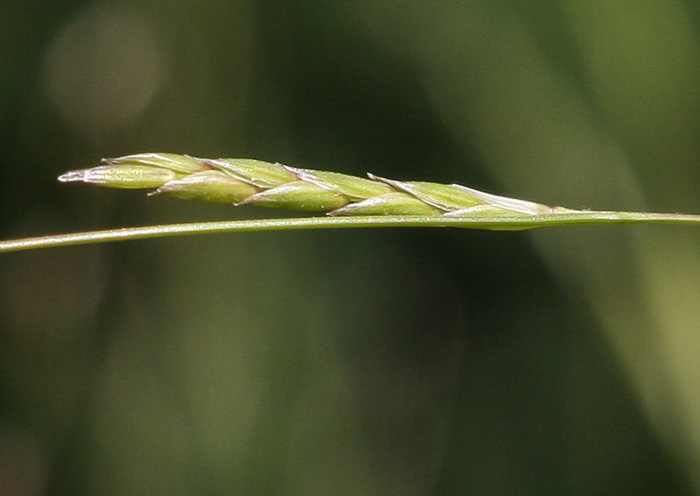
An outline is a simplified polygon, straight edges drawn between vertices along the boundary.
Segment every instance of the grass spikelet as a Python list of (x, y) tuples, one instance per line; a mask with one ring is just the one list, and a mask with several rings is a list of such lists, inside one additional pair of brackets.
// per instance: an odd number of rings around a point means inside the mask
[(220, 171), (214, 170), (204, 170), (165, 182), (148, 195), (168, 195), (183, 199), (194, 200), (213, 203), (235, 204), (251, 197), (258, 193), (259, 188), (234, 178)]

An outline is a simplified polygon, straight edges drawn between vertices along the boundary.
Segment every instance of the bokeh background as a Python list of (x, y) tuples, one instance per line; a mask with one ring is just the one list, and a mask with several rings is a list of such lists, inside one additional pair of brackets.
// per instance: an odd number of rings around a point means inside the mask
[[(214, 235), (66, 248), (0, 255), (0, 494), (5, 495), (700, 495), (700, 234), (693, 227), (589, 227), (509, 233), (430, 229), (323, 231)], [(386, 177), (459, 183), (497, 193), (568, 207), (700, 213), (700, 3), (696, 0), (350, 0), (342, 2), (269, 0), (189, 0), (93, 1), (4, 0), (0, 7), (0, 232), (2, 238), (146, 224), (286, 215), (272, 210), (205, 205), (129, 192), (57, 184), (55, 177), (66, 170), (96, 165), (101, 158), (151, 150), (210, 157), (249, 157), (354, 174), (370, 171)]]

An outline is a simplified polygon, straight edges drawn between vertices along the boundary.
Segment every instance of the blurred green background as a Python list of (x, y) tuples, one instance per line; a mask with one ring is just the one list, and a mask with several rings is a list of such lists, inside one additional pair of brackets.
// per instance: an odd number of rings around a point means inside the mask
[[(322, 231), (216, 235), (66, 248), (0, 255), (0, 493), (4, 495), (700, 495), (700, 234), (693, 227), (562, 227), (528, 234), (430, 229)], [(460, 183), (491, 192), (576, 208), (700, 212), (700, 3), (696, 0), (442, 0), (257, 1), (189, 0), (96, 1), (3, 0), (0, 10), (0, 232), (2, 238), (158, 223), (285, 215), (263, 209), (205, 205), (129, 192), (57, 184), (55, 177), (66, 170), (96, 165), (101, 158), (151, 150), (208, 157), (249, 157), (354, 174), (370, 171), (391, 178)]]

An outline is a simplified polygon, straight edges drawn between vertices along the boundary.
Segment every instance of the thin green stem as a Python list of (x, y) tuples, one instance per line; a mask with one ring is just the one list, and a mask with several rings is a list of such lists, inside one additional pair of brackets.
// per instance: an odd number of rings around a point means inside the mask
[(692, 224), (700, 226), (700, 215), (591, 211), (575, 211), (571, 212), (523, 216), (480, 216), (461, 217), (429, 216), (367, 216), (345, 217), (318, 217), (207, 222), (159, 225), (73, 233), (0, 241), (0, 253), (44, 248), (173, 236), (229, 232), (243, 232), (302, 229), (357, 228), (384, 227), (454, 227), (474, 229), (505, 230), (518, 230), (551, 226), (587, 224), (661, 223), (666, 224)]

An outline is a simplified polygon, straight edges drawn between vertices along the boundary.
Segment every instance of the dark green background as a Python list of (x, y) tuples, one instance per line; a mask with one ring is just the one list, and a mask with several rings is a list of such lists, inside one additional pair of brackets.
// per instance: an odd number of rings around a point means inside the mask
[[(700, 239), (694, 227), (562, 227), (528, 234), (435, 229), (322, 231), (219, 235), (133, 242), (0, 255), (0, 493), (4, 495), (700, 495)], [(210, 157), (252, 157), (307, 168), (464, 184), (491, 192), (576, 208), (700, 212), (700, 5), (697, 1), (561, 0), (411, 0), (291, 1), (151, 0), (139, 2), (4, 0), (0, 9), (0, 230), (2, 238), (145, 224), (286, 215), (274, 210), (205, 205), (129, 192), (57, 184), (55, 177), (66, 170), (96, 165), (101, 158), (152, 150)]]

